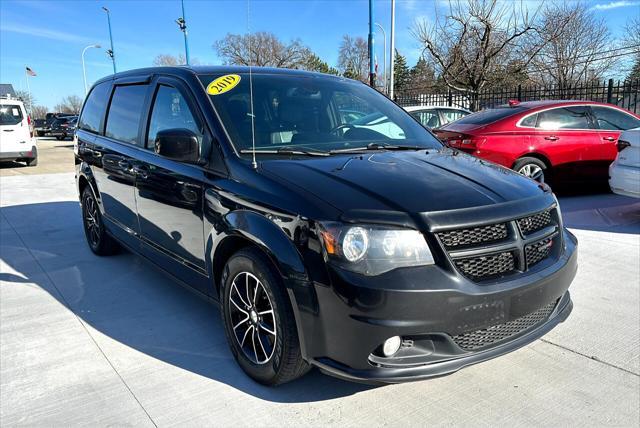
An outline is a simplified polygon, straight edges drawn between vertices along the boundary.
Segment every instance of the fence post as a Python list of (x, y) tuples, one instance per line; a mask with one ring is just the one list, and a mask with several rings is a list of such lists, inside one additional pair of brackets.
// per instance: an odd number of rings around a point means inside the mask
[(452, 105), (452, 95), (451, 88), (449, 88), (447, 89), (448, 95), (448, 106), (451, 107)]
[(608, 83), (607, 96), (607, 103), (611, 104), (612, 103), (613, 85), (613, 79), (609, 79)]
[(523, 100), (521, 98), (521, 84), (518, 84), (517, 93), (517, 100), (519, 101)]

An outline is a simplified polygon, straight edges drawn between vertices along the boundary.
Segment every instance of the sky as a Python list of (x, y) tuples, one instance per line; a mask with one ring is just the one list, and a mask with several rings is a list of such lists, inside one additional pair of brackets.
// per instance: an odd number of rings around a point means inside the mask
[[(180, 0), (146, 1), (142, 0), (64, 0), (32, 1), (0, 0), (0, 83), (12, 83), (15, 89), (26, 89), (25, 66), (30, 67), (38, 76), (29, 78), (29, 86), (37, 104), (51, 108), (67, 95), (84, 95), (81, 55), (83, 47), (99, 43), (102, 49), (88, 49), (85, 56), (86, 73), (89, 84), (113, 71), (110, 59), (105, 52), (109, 45), (107, 18), (102, 6), (110, 9), (117, 69), (122, 70), (150, 66), (158, 54), (177, 55), (184, 52), (183, 36), (174, 20), (181, 16)], [(271, 31), (286, 42), (298, 38), (332, 66), (336, 65), (339, 45), (344, 34), (368, 37), (368, 0), (250, 0), (249, 31)], [(247, 0), (185, 0), (185, 15), (188, 27), (191, 58), (197, 58), (201, 64), (218, 65), (222, 63), (211, 45), (229, 33), (245, 33), (247, 29)], [(414, 65), (422, 52), (409, 30), (418, 19), (432, 20), (447, 7), (447, 0), (396, 0), (396, 49), (407, 58), (409, 66)], [(619, 37), (629, 16), (640, 13), (640, 0), (592, 0), (586, 2), (598, 17), (604, 19), (614, 37)], [(374, 0), (374, 18), (390, 36), (390, 0)], [(379, 65), (383, 65), (383, 35), (379, 30), (376, 36), (376, 48)], [(525, 0), (529, 7), (537, 7), (539, 0)]]

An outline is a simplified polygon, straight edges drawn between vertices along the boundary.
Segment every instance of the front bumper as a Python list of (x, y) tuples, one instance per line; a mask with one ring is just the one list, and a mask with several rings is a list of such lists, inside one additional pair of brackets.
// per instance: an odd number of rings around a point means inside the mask
[[(307, 360), (328, 374), (351, 380), (369, 383), (393, 383), (417, 380), (449, 374), (469, 365), (484, 361), (515, 350), (541, 337), (567, 318), (573, 307), (568, 290), (577, 270), (577, 240), (565, 229), (564, 238), (565, 248), (559, 258), (544, 269), (494, 284), (480, 285), (465, 281), (435, 266), (397, 270), (363, 282), (355, 275), (343, 272), (334, 272), (330, 287), (318, 284), (313, 287), (318, 301), (316, 308), (306, 308), (300, 314)], [(489, 330), (494, 326), (517, 322), (545, 306), (554, 305), (551, 313), (540, 322), (487, 346), (471, 350), (459, 347), (453, 337), (470, 332)], [(376, 358), (375, 352), (387, 338), (398, 335), (425, 351), (405, 358)]]

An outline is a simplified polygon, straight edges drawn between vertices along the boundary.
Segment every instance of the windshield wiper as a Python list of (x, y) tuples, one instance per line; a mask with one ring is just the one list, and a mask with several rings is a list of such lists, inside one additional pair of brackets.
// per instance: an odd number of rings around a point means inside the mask
[(427, 147), (408, 145), (397, 145), (387, 144), (371, 143), (366, 146), (350, 148), (332, 150), (328, 153), (343, 153), (360, 152), (370, 150), (425, 150), (429, 148)]
[(297, 149), (286, 147), (280, 147), (282, 148), (266, 149), (256, 149), (255, 151), (251, 149), (244, 149), (240, 150), (240, 154), (250, 154), (254, 153), (258, 154), (291, 155), (321, 156), (330, 156), (330, 152), (325, 152), (303, 149)]

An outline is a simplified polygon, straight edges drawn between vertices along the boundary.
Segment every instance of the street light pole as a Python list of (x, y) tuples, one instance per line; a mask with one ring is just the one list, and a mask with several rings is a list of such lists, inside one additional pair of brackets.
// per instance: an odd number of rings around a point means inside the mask
[(108, 55), (110, 56), (112, 61), (114, 75), (116, 73), (116, 69), (115, 56), (113, 43), (112, 32), (111, 24), (110, 19), (110, 13), (109, 9), (103, 6), (102, 9), (106, 12), (108, 20), (109, 35), (110, 41), (110, 50), (107, 51)]
[(394, 98), (394, 70), (395, 48), (395, 0), (391, 0), (391, 16), (390, 39), (390, 65), (389, 92), (388, 96), (392, 101)]
[(368, 37), (369, 59), (369, 83), (371, 87), (375, 87), (375, 61), (374, 54), (375, 56), (374, 43), (374, 4), (373, 0), (369, 0), (369, 33)]
[(182, 13), (182, 17), (178, 18), (176, 22), (179, 26), (180, 30), (182, 31), (184, 36), (185, 52), (186, 65), (190, 65), (190, 58), (188, 42), (188, 34), (187, 30), (185, 14), (184, 5), (184, 0), (181, 0)]
[(84, 81), (85, 95), (86, 96), (88, 92), (86, 74), (86, 70), (84, 56), (87, 49), (92, 48), (101, 48), (101, 45), (97, 44), (93, 45), (86, 46), (83, 50), (81, 56), (82, 58), (83, 77)]
[(376, 26), (382, 31), (383, 35), (383, 53), (384, 51), (383, 60), (383, 75), (384, 89), (386, 93), (388, 89), (387, 82), (387, 60), (386, 39), (386, 33), (383, 27), (379, 23), (375, 23)]

